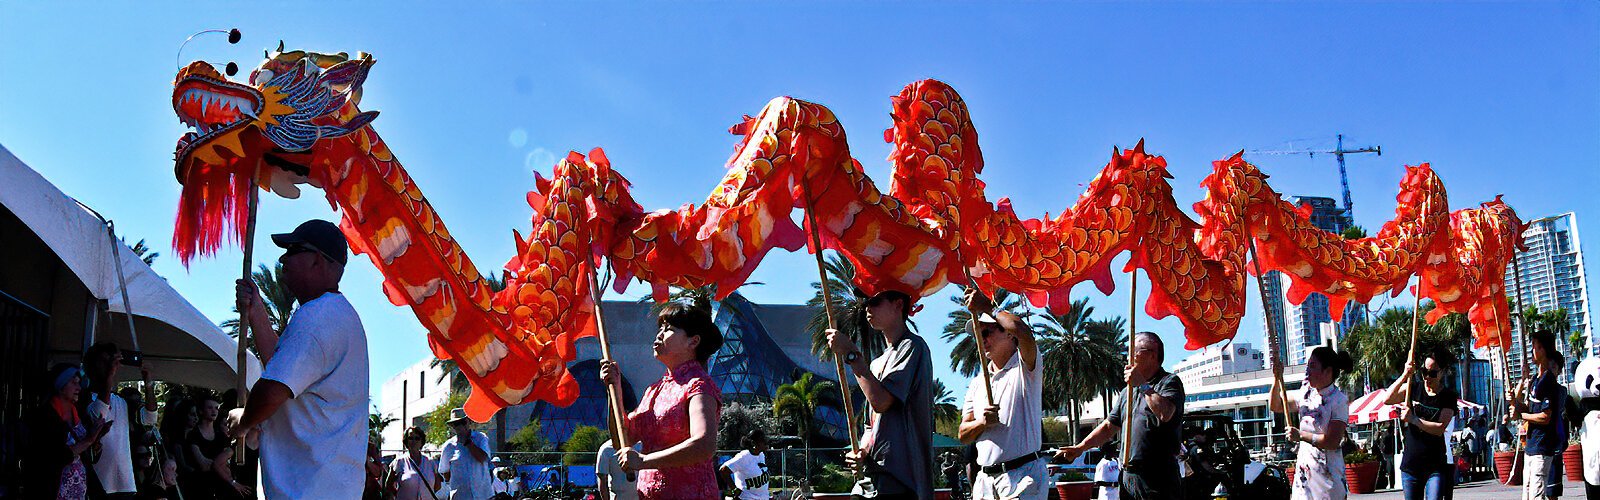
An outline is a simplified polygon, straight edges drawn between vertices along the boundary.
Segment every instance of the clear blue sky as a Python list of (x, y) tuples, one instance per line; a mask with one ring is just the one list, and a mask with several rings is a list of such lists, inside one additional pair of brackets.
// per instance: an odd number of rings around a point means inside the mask
[[(1176, 198), (1186, 206), (1202, 197), (1198, 183), (1214, 161), (1241, 149), (1329, 146), (1340, 131), (1356, 145), (1380, 144), (1385, 155), (1353, 157), (1349, 163), (1358, 223), (1374, 229), (1391, 216), (1402, 165), (1431, 161), (1446, 181), (1454, 208), (1469, 207), (1503, 192), (1524, 219), (1576, 210), (1585, 233), (1593, 235), (1600, 136), (1600, 2), (1424, 4), (1420, 3), (1038, 4), (995, 6), (963, 3), (688, 5), (537, 4), (423, 5), (297, 3), (284, 5), (4, 4), (0, 12), (0, 142), (63, 190), (112, 218), (132, 239), (147, 238), (164, 253), (155, 268), (214, 321), (227, 318), (239, 251), (234, 247), (185, 271), (168, 246), (179, 187), (172, 176), (173, 144), (184, 131), (169, 105), (178, 44), (200, 29), (239, 27), (246, 37), (235, 47), (215, 36), (191, 42), (182, 60), (238, 61), (247, 73), (280, 38), (291, 48), (372, 53), (378, 62), (366, 83), (363, 107), (383, 111), (375, 124), (481, 269), (496, 269), (513, 253), (511, 230), (530, 226), (524, 194), (558, 154), (602, 145), (649, 209), (701, 202), (720, 177), (735, 139), (726, 128), (776, 95), (791, 95), (830, 105), (853, 137), (851, 147), (875, 179), (887, 179), (888, 98), (909, 82), (932, 76), (953, 84), (967, 100), (980, 133), (991, 196), (1010, 196), (1025, 216), (1060, 212), (1104, 164), (1113, 148), (1146, 139), (1149, 150), (1168, 157)], [(347, 274), (344, 288), (363, 316), (371, 344), (373, 392), (387, 377), (429, 353), (413, 314), (382, 299), (378, 274), (363, 260)], [(799, 303), (809, 296), (814, 270), (807, 254), (771, 255), (742, 292), (759, 303)], [(1332, 158), (1257, 157), (1282, 193), (1338, 197), (1337, 173)], [(299, 201), (263, 197), (261, 232), (284, 232), (306, 218), (335, 218), (315, 190)], [(1127, 314), (1126, 276), (1118, 276), (1118, 291), (1107, 298), (1086, 284), (1077, 289), (1103, 313)], [(1168, 364), (1182, 357), (1179, 323), (1139, 318), (1139, 325), (1169, 338)], [(915, 319), (931, 338), (950, 308), (944, 291)], [(1253, 299), (1238, 340), (1260, 342), (1259, 304)], [(966, 385), (947, 368), (948, 346), (934, 341), (938, 372), (952, 388)], [(278, 255), (265, 241), (256, 255)]]

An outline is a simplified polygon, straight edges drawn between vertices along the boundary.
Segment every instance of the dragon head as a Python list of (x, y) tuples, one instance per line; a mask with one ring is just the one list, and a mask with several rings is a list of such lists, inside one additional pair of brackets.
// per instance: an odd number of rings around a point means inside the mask
[(251, 180), (283, 197), (298, 198), (297, 182), (319, 183), (311, 168), (317, 148), (327, 140), (343, 137), (363, 128), (377, 116), (377, 112), (360, 112), (357, 106), (365, 78), (374, 60), (364, 53), (351, 60), (346, 54), (324, 54), (301, 51), (284, 52), (282, 44), (250, 76), (247, 83), (230, 81), (208, 62), (197, 61), (178, 71), (172, 96), (173, 108), (179, 120), (193, 129), (178, 139), (175, 154), (175, 175), (183, 188), (173, 245), (181, 261), (188, 263), (196, 253), (213, 253), (219, 246), (228, 225), (242, 233), (248, 209), (243, 197), (247, 196)]

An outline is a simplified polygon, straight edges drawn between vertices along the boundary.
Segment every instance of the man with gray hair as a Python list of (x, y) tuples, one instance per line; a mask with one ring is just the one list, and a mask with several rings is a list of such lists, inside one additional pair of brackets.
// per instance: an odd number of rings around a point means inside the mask
[(1164, 345), (1158, 336), (1150, 332), (1140, 332), (1135, 335), (1134, 350), (1125, 369), (1126, 387), (1113, 407), (1112, 413), (1078, 444), (1061, 449), (1057, 457), (1071, 462), (1085, 451), (1099, 446), (1117, 436), (1124, 423), (1124, 410), (1130, 397), (1135, 398), (1131, 418), (1132, 432), (1128, 462), (1122, 465), (1120, 485), (1122, 498), (1138, 500), (1180, 498), (1181, 491), (1177, 457), (1181, 440), (1181, 426), (1185, 393), (1181, 379), (1163, 369)]

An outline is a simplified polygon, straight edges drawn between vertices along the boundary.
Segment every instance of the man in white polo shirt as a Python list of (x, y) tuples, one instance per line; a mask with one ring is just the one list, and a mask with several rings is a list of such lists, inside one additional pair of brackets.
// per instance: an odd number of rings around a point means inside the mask
[(1049, 489), (1045, 460), (1041, 460), (1042, 430), (1042, 365), (1031, 328), (1018, 317), (1008, 312), (995, 312), (993, 303), (970, 287), (966, 296), (966, 306), (976, 320), (976, 327), (989, 358), (983, 361), (990, 365), (993, 402), (990, 406), (982, 376), (975, 377), (969, 385), (957, 437), (964, 443), (975, 443), (980, 471), (972, 486), (974, 499), (1006, 499), (1045, 500)]
[(260, 425), (260, 450), (263, 490), (269, 500), (303, 498), (361, 498), (368, 440), (369, 366), (366, 337), (359, 316), (337, 288), (349, 255), (345, 238), (334, 224), (320, 220), (310, 220), (289, 233), (272, 235), (273, 242), (286, 250), (279, 260), (283, 265), (283, 284), (300, 304), (281, 334), (272, 330), (263, 302), (250, 280), (238, 280), (236, 301), (240, 310), (247, 312), (256, 349), (265, 367), (244, 408), (230, 412), (230, 436), (240, 439)]

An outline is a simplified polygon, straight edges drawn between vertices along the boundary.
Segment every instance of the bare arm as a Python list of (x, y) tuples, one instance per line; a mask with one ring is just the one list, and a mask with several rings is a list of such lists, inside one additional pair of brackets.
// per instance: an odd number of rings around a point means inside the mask
[[(229, 436), (235, 438), (243, 438), (251, 430), (275, 414), (285, 402), (293, 397), (292, 391), (283, 383), (265, 378), (260, 378), (248, 395), (248, 399), (238, 422), (232, 423)], [(233, 417), (232, 411), (229, 418)]]
[(688, 465), (703, 462), (712, 458), (715, 452), (715, 428), (718, 424), (716, 416), (717, 408), (711, 398), (703, 395), (695, 395), (690, 398), (689, 403), (690, 428), (688, 438), (682, 442), (662, 450), (643, 455), (642, 469), (658, 469)]
[(469, 431), (464, 435), (457, 435), (458, 444), (464, 447), (475, 460), (481, 462), (487, 462), (489, 458), (487, 451), (482, 448), (478, 444), (473, 431)]
[(1325, 450), (1332, 450), (1340, 448), (1344, 442), (1347, 425), (1344, 421), (1330, 421), (1326, 432), (1320, 434), (1310, 433), (1302, 439), (1308, 442), (1317, 448)]
[(264, 366), (275, 353), (280, 334), (272, 328), (264, 303), (260, 297), (255, 285), (251, 280), (239, 279), (236, 283), (236, 307), (241, 311), (248, 312), (245, 316), (255, 348)]
[[(1271, 412), (1278, 413), (1284, 413), (1287, 408), (1293, 408), (1298, 407), (1299, 402), (1297, 397), (1293, 394), (1289, 394), (1283, 387), (1279, 380), (1275, 379), (1272, 386), (1269, 401), (1269, 407)], [(1283, 400), (1287, 397), (1287, 401)]]
[(1075, 447), (1084, 450), (1097, 448), (1109, 441), (1120, 432), (1120, 426), (1112, 423), (1108, 420), (1104, 420), (1099, 424), (1093, 430), (1078, 443)]
[(1407, 395), (1403, 393), (1407, 384), (1412, 380), (1414, 373), (1415, 365), (1413, 361), (1408, 363), (1401, 376), (1390, 385), (1384, 404), (1391, 405), (1399, 404), (1405, 402)]
[(1153, 412), (1161, 422), (1168, 422), (1176, 415), (1177, 404), (1173, 402), (1158, 393), (1153, 392), (1145, 395), (1144, 399)]
[(989, 407), (984, 413), (976, 415), (970, 412), (963, 412), (962, 420), (958, 427), (958, 440), (964, 444), (972, 444), (988, 429), (998, 425), (998, 407)]
[(1437, 436), (1443, 436), (1447, 429), (1449, 423), (1456, 413), (1453, 409), (1445, 409), (1440, 411), (1439, 418), (1441, 421), (1437, 422), (1421, 419), (1413, 414), (1408, 420), (1409, 423), (1430, 434)]
[(870, 365), (864, 358), (858, 356), (855, 362), (850, 365), (855, 375), (856, 380), (872, 410), (878, 413), (885, 413), (892, 409), (899, 401), (871, 371)]

